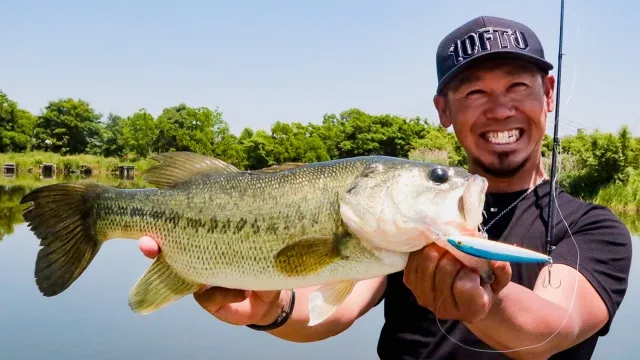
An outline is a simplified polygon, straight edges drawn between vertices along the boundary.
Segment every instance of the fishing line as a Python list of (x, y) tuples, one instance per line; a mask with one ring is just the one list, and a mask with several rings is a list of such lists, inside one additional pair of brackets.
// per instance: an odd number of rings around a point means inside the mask
[[(572, 298), (565, 317), (558, 329), (545, 340), (537, 344), (508, 350), (491, 350), (475, 348), (465, 345), (459, 342), (446, 333), (439, 321), (437, 313), (444, 298), (444, 294), (441, 298), (434, 312), (437, 324), (442, 333), (459, 346), (472, 350), (481, 352), (498, 353), (505, 353), (518, 351), (536, 347), (543, 345), (557, 335), (567, 322), (575, 303), (575, 299), (577, 295), (578, 281), (579, 281), (580, 253), (579, 247), (573, 235), (569, 226), (564, 217), (560, 208), (556, 202), (554, 202), (556, 208), (573, 242), (577, 252), (576, 269), (576, 278)], [(562, 171), (562, 159), (563, 155), (562, 150), (557, 152), (558, 158), (557, 168), (556, 176), (551, 179), (552, 187), (555, 194), (557, 196), (559, 189), (557, 183), (558, 174)], [(552, 264), (554, 263), (551, 263), (541, 270), (541, 274), (546, 268), (550, 275)], [(432, 227), (436, 237), (443, 235), (434, 227)], [(462, 231), (463, 235), (469, 233), (466, 231)], [(476, 234), (469, 234), (470, 236), (474, 236)], [(552, 282), (550, 278), (548, 282)]]
[[(575, 303), (575, 298), (576, 298), (579, 279), (579, 274), (580, 252), (579, 247), (571, 231), (569, 226), (564, 217), (556, 201), (555, 206), (558, 211), (563, 223), (564, 223), (577, 251), (576, 270), (576, 277), (572, 299), (568, 308), (567, 313), (562, 323), (556, 331), (545, 340), (537, 344), (508, 350), (491, 350), (475, 348), (465, 345), (459, 342), (446, 333), (446, 332), (442, 327), (437, 316), (437, 312), (444, 298), (444, 294), (441, 298), (434, 312), (437, 324), (442, 333), (459, 346), (475, 351), (493, 353), (505, 353), (518, 351), (536, 347), (543, 345), (555, 337), (564, 326), (568, 320)], [(558, 193), (557, 180), (557, 175), (552, 181), (554, 192)], [(558, 167), (562, 169), (561, 162), (562, 157), (558, 151), (558, 156), (560, 159)], [(551, 264), (546, 267), (550, 273), (552, 264)], [(544, 267), (540, 272), (544, 271)]]
[[(562, 168), (560, 150), (559, 152), (560, 142), (558, 135), (560, 94), (561, 67), (563, 52), (562, 54), (564, 3), (564, 0), (561, 0), (560, 28), (558, 76), (557, 82), (556, 117), (554, 127), (554, 145), (552, 157), (550, 190), (549, 193), (550, 198), (548, 211), (549, 223), (549, 233), (546, 240), (547, 254), (554, 248), (551, 244), (555, 223), (552, 208), (556, 208), (575, 246), (577, 253), (576, 265), (575, 272), (576, 276), (574, 289), (571, 301), (567, 310), (567, 314), (558, 329), (545, 340), (535, 345), (531, 345), (509, 350), (491, 350), (474, 348), (463, 344), (457, 341), (445, 332), (441, 325), (437, 316), (437, 312), (444, 298), (444, 294), (441, 298), (434, 312), (438, 326), (442, 333), (459, 346), (472, 350), (480, 352), (499, 353), (505, 353), (523, 350), (540, 346), (545, 344), (559, 333), (566, 323), (574, 307), (580, 275), (579, 271), (580, 255), (579, 247), (568, 225), (556, 200), (558, 193), (558, 189), (557, 180), (559, 171), (558, 167)], [(554, 263), (552, 262), (541, 270), (548, 269), (548, 276), (549, 286), (551, 286), (551, 269)], [(567, 102), (568, 103), (573, 93), (573, 89), (575, 84), (575, 77), (577, 66), (574, 61), (574, 74), (571, 92)], [(578, 38), (579, 36), (579, 25), (578, 27)]]
[[(567, 105), (568, 105), (571, 99), (574, 92), (576, 79), (577, 67), (577, 61), (573, 61), (573, 72), (571, 89), (568, 97), (565, 103)], [(580, 47), (579, 45), (580, 33), (580, 24), (578, 20), (576, 37), (577, 49), (581, 48)], [(572, 14), (575, 18), (576, 13), (574, 10)], [(575, 50), (575, 54), (579, 54), (579, 50)], [(579, 58), (579, 55), (576, 55), (576, 58)]]

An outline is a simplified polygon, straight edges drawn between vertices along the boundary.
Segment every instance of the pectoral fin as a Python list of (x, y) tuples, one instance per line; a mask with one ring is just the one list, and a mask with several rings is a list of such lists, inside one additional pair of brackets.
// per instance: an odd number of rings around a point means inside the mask
[(319, 271), (338, 259), (341, 255), (337, 246), (336, 239), (330, 236), (314, 236), (305, 238), (287, 246), (280, 250), (275, 257), (274, 262), (275, 268), (282, 273), (291, 276), (301, 276), (311, 274)]
[(309, 295), (308, 306), (309, 316), (310, 320), (308, 325), (313, 326), (323, 321), (336, 311), (340, 304), (344, 302), (353, 289), (357, 281), (348, 280), (322, 286)]
[(141, 314), (147, 314), (156, 311), (165, 306), (185, 296), (193, 293), (200, 289), (201, 285), (187, 281), (176, 273), (167, 263), (160, 254), (154, 261), (132, 290), (129, 296), (129, 305), (134, 312)]

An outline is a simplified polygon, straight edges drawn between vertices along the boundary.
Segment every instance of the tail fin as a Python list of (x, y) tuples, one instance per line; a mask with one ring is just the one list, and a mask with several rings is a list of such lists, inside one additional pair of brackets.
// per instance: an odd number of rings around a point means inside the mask
[(35, 235), (40, 241), (42, 247), (38, 253), (35, 265), (35, 281), (41, 293), (48, 297), (58, 295), (69, 287), (85, 270), (100, 248), (101, 243), (94, 231), (94, 221), (91, 210), (92, 206), (106, 187), (98, 184), (89, 182), (85, 183), (62, 183), (44, 186), (36, 189), (24, 196), (21, 200), (21, 204), (33, 202), (32, 206), (24, 211), (23, 217)]

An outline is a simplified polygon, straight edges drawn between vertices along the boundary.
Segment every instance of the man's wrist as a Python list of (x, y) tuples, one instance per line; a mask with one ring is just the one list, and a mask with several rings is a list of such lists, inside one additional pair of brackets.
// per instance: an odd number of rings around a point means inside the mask
[(282, 290), (276, 302), (265, 315), (261, 321), (246, 326), (255, 330), (266, 331), (272, 330), (280, 327), (286, 323), (292, 314), (295, 304), (295, 294), (294, 290)]
[(260, 321), (256, 323), (256, 325), (265, 326), (269, 324), (274, 323), (280, 316), (282, 312), (288, 304), (291, 295), (289, 290), (281, 290), (275, 304), (271, 306), (265, 315)]

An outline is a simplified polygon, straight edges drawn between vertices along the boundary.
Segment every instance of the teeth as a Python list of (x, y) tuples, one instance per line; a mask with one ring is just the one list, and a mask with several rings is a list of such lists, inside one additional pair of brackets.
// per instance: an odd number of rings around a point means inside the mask
[(511, 144), (516, 142), (520, 138), (521, 134), (519, 129), (512, 130), (499, 132), (487, 132), (484, 137), (490, 142), (496, 144)]

